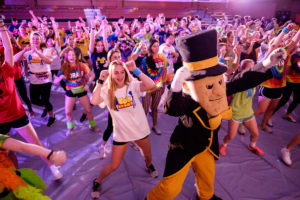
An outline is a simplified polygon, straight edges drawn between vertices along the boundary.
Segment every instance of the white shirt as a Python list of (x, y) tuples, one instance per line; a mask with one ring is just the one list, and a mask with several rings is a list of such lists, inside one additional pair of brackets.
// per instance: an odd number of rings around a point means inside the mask
[[(143, 108), (141, 103), (138, 98), (144, 94), (140, 90), (140, 81), (131, 81), (128, 86), (124, 86), (123, 88), (117, 89), (115, 92), (116, 102), (116, 110), (112, 110), (108, 107), (113, 120), (113, 137), (114, 141), (119, 142), (124, 142), (135, 141), (144, 138), (150, 134), (150, 130), (146, 116)], [(100, 96), (104, 99), (104, 103), (109, 106), (108, 93), (108, 89), (106, 85), (101, 88), (101, 92)]]
[(167, 59), (169, 64), (167, 68), (167, 74), (171, 74), (174, 73), (174, 69), (173, 58), (171, 56), (171, 52), (175, 52), (175, 48), (171, 45), (172, 46), (169, 46), (165, 43), (164, 43), (159, 46), (159, 53), (160, 53), (166, 56)]
[[(45, 63), (39, 56), (39, 55), (32, 50), (31, 50), (24, 53), (24, 57), (25, 57), (28, 63), (28, 66), (31, 73), (30, 74), (30, 83), (33, 84), (42, 84), (50, 82), (52, 82), (51, 72), (50, 65)], [(42, 53), (44, 56), (51, 57), (51, 50), (49, 49), (44, 49)]]

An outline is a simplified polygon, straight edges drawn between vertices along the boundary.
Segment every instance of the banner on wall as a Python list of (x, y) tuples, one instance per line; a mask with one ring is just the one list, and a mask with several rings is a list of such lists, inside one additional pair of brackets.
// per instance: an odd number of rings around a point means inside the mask
[(87, 22), (90, 26), (92, 19), (93, 21), (96, 17), (97, 16), (101, 17), (101, 18), (103, 17), (101, 13), (101, 10), (99, 9), (84, 9), (85, 16), (87, 20)]

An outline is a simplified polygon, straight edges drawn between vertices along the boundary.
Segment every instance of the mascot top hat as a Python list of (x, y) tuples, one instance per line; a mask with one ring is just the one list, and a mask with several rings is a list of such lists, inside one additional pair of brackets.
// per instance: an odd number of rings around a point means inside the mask
[(192, 75), (186, 80), (195, 80), (203, 78), (207, 76), (216, 76), (222, 74), (228, 70), (226, 66), (218, 62), (217, 49), (217, 34), (216, 30), (206, 30), (208, 31), (203, 31), (180, 37), (176, 39), (176, 45), (182, 57), (183, 61), (183, 65), (189, 69)]

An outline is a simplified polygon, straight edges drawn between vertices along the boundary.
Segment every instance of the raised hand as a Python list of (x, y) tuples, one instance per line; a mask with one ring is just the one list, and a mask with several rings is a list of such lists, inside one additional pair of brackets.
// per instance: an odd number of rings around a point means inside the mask
[(182, 67), (177, 70), (171, 85), (171, 90), (174, 92), (178, 92), (182, 90), (182, 86), (184, 81), (190, 76), (190, 72), (189, 69), (183, 66), (184, 67)]
[(271, 53), (262, 63), (263, 64), (266, 69), (267, 67), (267, 69), (272, 67), (273, 66), (278, 64), (282, 59), (286, 59), (287, 55), (286, 51), (282, 48), (278, 48), (274, 50)]

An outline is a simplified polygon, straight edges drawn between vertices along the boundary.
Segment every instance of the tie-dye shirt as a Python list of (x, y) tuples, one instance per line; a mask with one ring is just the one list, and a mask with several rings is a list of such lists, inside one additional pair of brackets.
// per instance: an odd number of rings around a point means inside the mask
[(300, 83), (300, 69), (297, 65), (297, 63), (300, 59), (300, 53), (298, 52), (294, 54), (293, 53), (292, 57), (297, 57), (292, 59), (294, 59), (294, 60), (295, 65), (292, 68), (291, 64), (289, 68), (288, 66), (287, 73), (287, 82), (294, 83)]
[(271, 67), (271, 70), (273, 74), (273, 78), (270, 79), (262, 83), (261, 86), (268, 88), (282, 88), (286, 86), (287, 67), (288, 66), (290, 66), (290, 62), (291, 54), (286, 51), (287, 53), (287, 58), (284, 60), (280, 61), (280, 62), (278, 65)]
[[(77, 66), (71, 66), (70, 79), (71, 80), (65, 80), (66, 84), (66, 88), (67, 90), (71, 90), (73, 88), (79, 87), (85, 84), (85, 75), (89, 74), (90, 72), (90, 70), (88, 66), (82, 63), (79, 63), (80, 67), (80, 73), (78, 70)], [(61, 70), (58, 75), (59, 76), (63, 74)]]
[(164, 75), (166, 70), (168, 66), (168, 62), (166, 57), (162, 54), (158, 54), (158, 57), (154, 59), (155, 64), (158, 69), (158, 71), (154, 71), (148, 67), (147, 68), (146, 59), (147, 57), (144, 58), (141, 65), (141, 69), (143, 72), (145, 74), (152, 79), (157, 87), (163, 87), (163, 75)]

